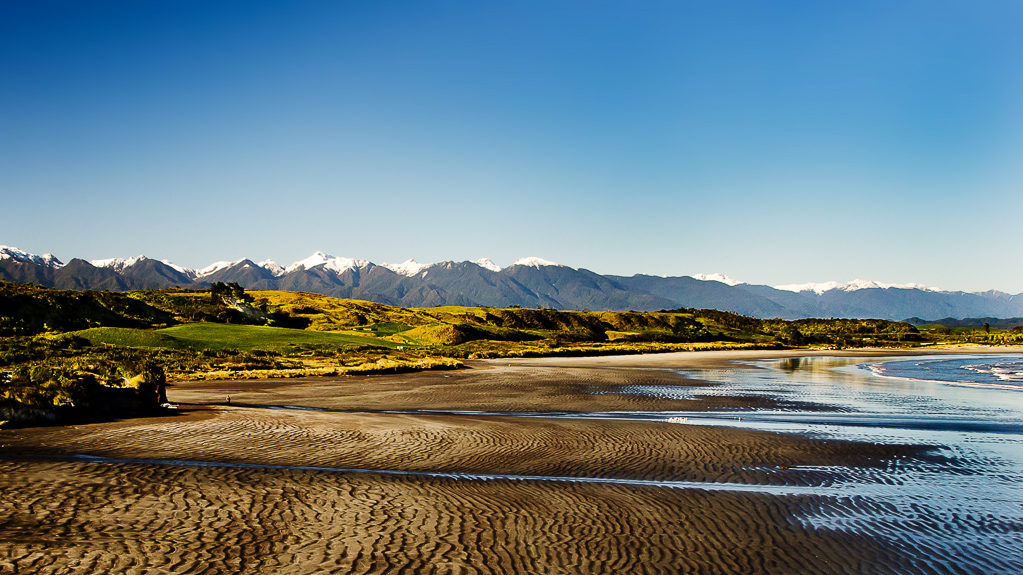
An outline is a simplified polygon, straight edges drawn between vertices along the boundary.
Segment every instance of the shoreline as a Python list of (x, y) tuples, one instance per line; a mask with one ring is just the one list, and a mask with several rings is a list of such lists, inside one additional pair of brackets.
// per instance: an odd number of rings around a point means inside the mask
[[(950, 345), (944, 346), (881, 348), (808, 349), (688, 351), (631, 355), (578, 357), (511, 358), (478, 361), (501, 363), (506, 362), (534, 363), (551, 366), (566, 367), (588, 363), (590, 368), (614, 361), (616, 367), (661, 368), (684, 358), (690, 361), (678, 369), (710, 367), (714, 368), (731, 367), (741, 367), (745, 364), (731, 362), (802, 357), (887, 357), (937, 355), (998, 354), (1023, 353), (1023, 347), (1013, 346)], [(467, 365), (474, 362), (466, 361)]]

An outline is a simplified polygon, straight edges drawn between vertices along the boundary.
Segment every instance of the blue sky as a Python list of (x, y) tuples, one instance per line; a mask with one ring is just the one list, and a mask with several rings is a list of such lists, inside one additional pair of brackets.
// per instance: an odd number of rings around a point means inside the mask
[(272, 258), (286, 264), (318, 251), (382, 262), (493, 259), (502, 266), (529, 254), (604, 273), (684, 274), (722, 272), (752, 283), (774, 284), (863, 278), (894, 283), (917, 282), (949, 289), (1022, 291), (1023, 134), (1023, 3), (1014, 1), (792, 2), (549, 2), (239, 2), (79, 0), (77, 2), (0, 2), (0, 243), (66, 259), (145, 255), (199, 268), (217, 259)]

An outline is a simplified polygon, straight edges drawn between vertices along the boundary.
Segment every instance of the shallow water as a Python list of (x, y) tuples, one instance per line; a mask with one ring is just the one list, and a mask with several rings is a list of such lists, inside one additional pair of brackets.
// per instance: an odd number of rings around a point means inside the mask
[(475, 481), (518, 481), (597, 484), (672, 488), (677, 489), (694, 489), (704, 491), (718, 491), (760, 493), (779, 495), (844, 495), (838, 492), (839, 486), (805, 486), (737, 483), (731, 482), (711, 482), (632, 479), (622, 478), (574, 476), (528, 475), (394, 470), (326, 467), (320, 466), (231, 463), (207, 461), (150, 459), (142, 458), (116, 458), (79, 454), (71, 460), (93, 463), (133, 464), (246, 469), (314, 471), (335, 473), (408, 477), (423, 477)]
[(917, 358), (911, 360), (876, 362), (861, 364), (863, 368), (869, 369), (879, 376), (924, 381), (934, 381), (965, 386), (1023, 391), (1023, 356), (1014, 354), (1005, 355), (961, 356), (954, 357), (940, 356)]
[[(1023, 573), (1023, 389), (1001, 385), (1020, 364), (1021, 356), (947, 357), (880, 360), (817, 357), (755, 362), (760, 369), (688, 370), (687, 375), (720, 383), (716, 387), (678, 390), (691, 398), (705, 394), (764, 395), (838, 407), (840, 413), (787, 410), (722, 414), (719, 423), (778, 431), (797, 432), (823, 438), (931, 446), (938, 457), (933, 461), (896, 461), (885, 470), (843, 470), (839, 491), (842, 495), (801, 520), (818, 529), (850, 530), (880, 537), (918, 557), (924, 571), (978, 573)], [(671, 390), (660, 388), (632, 392), (668, 396)]]

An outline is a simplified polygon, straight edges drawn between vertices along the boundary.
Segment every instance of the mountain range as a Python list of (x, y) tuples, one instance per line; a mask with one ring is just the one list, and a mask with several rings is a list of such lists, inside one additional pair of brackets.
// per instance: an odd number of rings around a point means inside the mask
[(302, 291), (408, 307), (428, 307), (440, 305), (550, 307), (556, 309), (634, 311), (686, 308), (710, 308), (763, 318), (797, 319), (808, 317), (869, 318), (896, 320), (911, 318), (1023, 317), (1023, 294), (1012, 295), (994, 290), (976, 293), (945, 291), (916, 284), (896, 285), (860, 280), (842, 284), (836, 282), (774, 286), (748, 284), (720, 274), (668, 277), (637, 274), (631, 277), (599, 274), (533, 257), (521, 259), (503, 269), (488, 259), (424, 264), (411, 260), (398, 264), (375, 264), (369, 260), (338, 257), (319, 252), (285, 267), (270, 260), (258, 262), (248, 259), (217, 262), (198, 270), (143, 256), (86, 261), (76, 258), (64, 263), (50, 254), (36, 255), (12, 247), (0, 246), (0, 280), (36, 284), (57, 288), (119, 291), (173, 287), (202, 288), (217, 282), (235, 282), (247, 289)]

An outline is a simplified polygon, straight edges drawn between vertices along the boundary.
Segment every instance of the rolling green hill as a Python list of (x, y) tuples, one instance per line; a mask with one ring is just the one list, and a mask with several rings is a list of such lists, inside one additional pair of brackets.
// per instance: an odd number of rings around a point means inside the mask
[(86, 339), (93, 345), (105, 344), (130, 347), (203, 350), (271, 351), (280, 353), (313, 348), (325, 352), (333, 352), (357, 346), (374, 346), (388, 348), (397, 348), (398, 344), (387, 339), (263, 326), (259, 326), (201, 323), (194, 323), (157, 330), (148, 330), (128, 328), (92, 328), (85, 330), (69, 332), (67, 336), (76, 336)]

